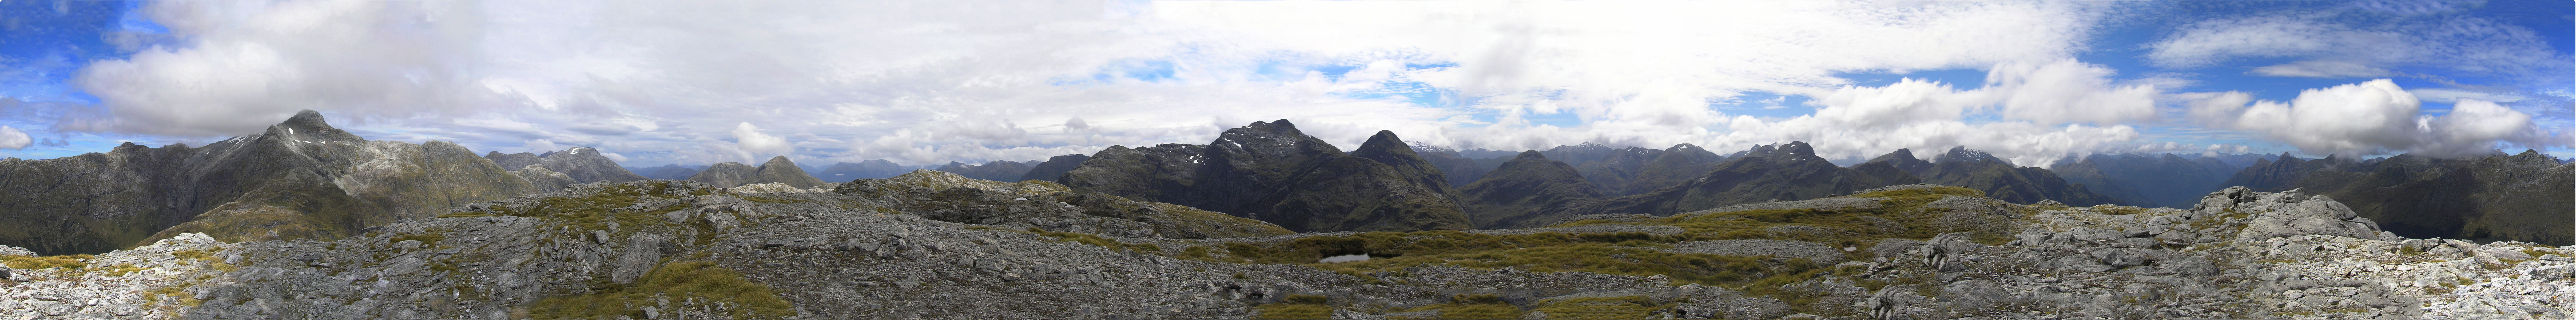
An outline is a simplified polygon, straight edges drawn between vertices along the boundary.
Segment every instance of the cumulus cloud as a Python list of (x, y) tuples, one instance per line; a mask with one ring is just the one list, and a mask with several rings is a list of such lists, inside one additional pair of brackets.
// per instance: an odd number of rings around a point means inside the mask
[(2231, 92), (2209, 96), (2192, 103), (2191, 112), (2194, 118), (2212, 127), (2257, 132), (2311, 154), (2376, 155), (2394, 153), (2413, 153), (2444, 158), (2482, 155), (2498, 146), (2498, 141), (2535, 148), (2555, 145), (2549, 137), (2532, 126), (2531, 116), (2487, 101), (2461, 99), (2446, 116), (2423, 115), (2421, 99), (2386, 78), (2360, 83), (2305, 90), (2289, 102), (2255, 100), (2245, 93)]
[(793, 152), (793, 147), (787, 142), (785, 138), (761, 133), (757, 127), (747, 122), (738, 124), (731, 132), (731, 136), (735, 138), (735, 143), (741, 152), (745, 163), (756, 163), (764, 160), (771, 156), (787, 154)]
[[(2153, 101), (2164, 81), (2119, 82), (2107, 68), (2075, 61), (2104, 5), (2082, 3), (1686, 2), (1156, 2), (1144, 7), (1081, 1), (913, 5), (872, 2), (520, 1), (512, 2), (168, 2), (151, 4), (149, 12), (187, 43), (85, 68), (78, 82), (108, 105), (110, 115), (65, 122), (78, 130), (152, 134), (221, 135), (248, 133), (306, 107), (373, 121), (349, 125), (410, 140), (443, 139), (487, 149), (532, 141), (595, 146), (647, 163), (755, 160), (783, 153), (808, 162), (888, 159), (907, 164), (1037, 159), (1122, 145), (1206, 142), (1225, 129), (1260, 120), (1293, 119), (1309, 133), (1350, 148), (1378, 130), (1393, 130), (1413, 141), (1470, 148), (1523, 149), (1593, 141), (1635, 145), (1705, 144), (1716, 148), (1805, 139), (1836, 155), (1864, 156), (1898, 147), (1937, 148), (1963, 144), (2009, 156), (2040, 157), (2120, 147), (2138, 135), (2127, 123), (2154, 120)], [(1957, 69), (1988, 69), (1988, 84), (1969, 90), (1921, 80), (1854, 88), (1846, 73)], [(1708, 107), (1750, 93), (1809, 97), (1817, 115), (1790, 118), (1749, 117)]]
[(34, 143), (33, 139), (28, 135), (21, 131), (11, 127), (5, 126), (0, 126), (0, 149), (8, 149), (15, 150), (24, 149)]
[(2309, 60), (2254, 68), (2247, 73), (2258, 75), (2280, 77), (2348, 78), (2357, 77), (2379, 77), (2394, 74), (2389, 70), (2360, 63), (2341, 61), (2330, 61)]

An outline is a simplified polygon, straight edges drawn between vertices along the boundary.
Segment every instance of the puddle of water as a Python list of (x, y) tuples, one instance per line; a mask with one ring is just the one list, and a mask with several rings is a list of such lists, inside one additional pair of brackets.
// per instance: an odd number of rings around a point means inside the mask
[(1351, 255), (1348, 255), (1329, 257), (1322, 259), (1318, 262), (1323, 263), (1353, 262), (1360, 261), (1366, 261), (1370, 259), (1370, 257), (1364, 254), (1355, 254)]

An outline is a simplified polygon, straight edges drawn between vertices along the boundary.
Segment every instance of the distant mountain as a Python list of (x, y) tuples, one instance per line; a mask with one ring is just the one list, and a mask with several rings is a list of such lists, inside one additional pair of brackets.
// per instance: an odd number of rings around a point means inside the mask
[[(2048, 170), (2035, 167), (2021, 167), (1985, 152), (1954, 147), (1932, 161), (1932, 166), (1923, 171), (1908, 170), (1926, 183), (1965, 187), (1982, 191), (1989, 197), (2016, 203), (2035, 203), (2041, 200), (2053, 200), (2073, 206), (2086, 206), (2123, 203), (2120, 199), (2092, 192), (2084, 185), (2070, 184), (2067, 180)], [(1900, 168), (1912, 166), (1910, 151), (1900, 150), (1903, 154), (1893, 153), (1876, 158), (1872, 161)]]
[[(1632, 171), (1634, 173), (1624, 177), (1626, 184), (1615, 187), (1604, 187), (1605, 195), (1614, 196), (1640, 194), (1675, 185), (1700, 177), (1715, 169), (1718, 164), (1725, 158), (1693, 144), (1679, 144), (1657, 152), (1655, 157)], [(1603, 181), (1586, 175), (1588, 180)]]
[(1113, 146), (1060, 177), (1059, 182), (1080, 191), (1105, 193), (1138, 200), (1172, 203), (1266, 221), (1296, 231), (1401, 231), (1472, 228), (1472, 224), (1448, 195), (1445, 176), (1391, 132), (1381, 132), (1348, 155), (1322, 140), (1304, 134), (1285, 119), (1228, 129), (1208, 145), (1166, 144), (1142, 148)]
[(2375, 221), (2389, 232), (2412, 238), (2442, 237), (2475, 240), (2481, 242), (2516, 240), (2558, 245), (2576, 245), (2576, 222), (2570, 222), (2571, 208), (2576, 208), (2576, 165), (2528, 149), (2520, 154), (2450, 159), (2440, 159), (2409, 154), (2359, 161), (2335, 155), (2312, 161), (2284, 155), (2237, 172), (2227, 183), (2242, 184), (2259, 191), (2296, 189), (2332, 198), (2352, 208), (2361, 217)]
[(818, 171), (813, 175), (822, 181), (829, 182), (847, 182), (858, 179), (876, 179), (889, 178), (910, 172), (913, 168), (902, 166), (883, 159), (873, 159), (856, 163), (844, 162), (837, 163)]
[(636, 174), (625, 168), (618, 165), (595, 148), (583, 147), (576, 147), (565, 150), (538, 154), (527, 153), (501, 154), (496, 151), (487, 153), (484, 157), (509, 170), (517, 171), (529, 165), (543, 165), (547, 170), (563, 174), (576, 183), (619, 182), (646, 180), (651, 178)]
[(1012, 182), (1030, 172), (1032, 163), (1026, 163), (1014, 161), (1004, 161), (996, 160), (980, 165), (972, 165), (956, 162), (952, 162), (932, 170), (954, 173), (973, 179)]
[(1589, 202), (1602, 198), (1601, 192), (1581, 175), (1573, 166), (1549, 159), (1541, 152), (1527, 151), (1500, 166), (1485, 178), (1459, 188), (1460, 200), (1465, 211), (1479, 229), (1527, 228), (1551, 224), (1564, 217), (1573, 215), (1575, 209)]
[(720, 187), (731, 187), (750, 184), (771, 183), (782, 183), (798, 188), (809, 188), (821, 186), (825, 183), (809, 175), (784, 156), (775, 156), (760, 166), (754, 167), (735, 162), (718, 163), (688, 178), (687, 180), (707, 183)]
[(2076, 158), (2053, 165), (2050, 169), (2070, 183), (2082, 184), (2094, 192), (2126, 200), (2126, 205), (2142, 207), (2171, 207), (2188, 209), (2209, 192), (2220, 190), (2227, 186), (2221, 185), (2235, 169), (2215, 159), (2192, 160), (2168, 153), (2155, 155), (2135, 154), (2123, 154), (2113, 155), (2099, 154)]
[(1813, 148), (1803, 141), (1784, 144), (1756, 146), (1720, 163), (1710, 172), (1678, 185), (1641, 194), (1611, 198), (1577, 211), (1581, 213), (1613, 213), (1663, 215), (1744, 203), (1800, 200), (1845, 195), (1855, 191), (1883, 186), (1918, 183), (1920, 179), (1903, 171), (1881, 165), (1865, 165), (1846, 169), (1814, 155)]
[(106, 252), (184, 233), (201, 232), (227, 242), (309, 238), (334, 239), (355, 235), (357, 230), (402, 219), (429, 217), (466, 204), (496, 200), (537, 192), (537, 188), (488, 159), (478, 157), (462, 146), (440, 140), (419, 144), (368, 140), (330, 126), (318, 112), (306, 110), (257, 134), (236, 137), (199, 147), (181, 145), (153, 148), (126, 143), (109, 152), (40, 160), (4, 159), (0, 165), (0, 219), (0, 243), (27, 247), (46, 255)]
[(1015, 180), (1006, 181), (1025, 181), (1030, 180), (1055, 181), (1065, 173), (1077, 168), (1081, 163), (1090, 159), (1089, 155), (1071, 154), (1052, 157), (1046, 161), (1032, 166), (1027, 173)]
[(676, 164), (670, 164), (662, 166), (637, 168), (639, 167), (630, 167), (626, 168), (631, 172), (636, 173), (649, 179), (678, 180), (684, 180), (696, 174), (708, 166), (684, 166)]
[(1506, 157), (1494, 158), (1496, 157), (1478, 158), (1466, 156), (1459, 151), (1442, 147), (1418, 144), (1411, 147), (1418, 156), (1430, 162), (1442, 172), (1451, 186), (1460, 186), (1480, 180), (1489, 172), (1510, 159)]

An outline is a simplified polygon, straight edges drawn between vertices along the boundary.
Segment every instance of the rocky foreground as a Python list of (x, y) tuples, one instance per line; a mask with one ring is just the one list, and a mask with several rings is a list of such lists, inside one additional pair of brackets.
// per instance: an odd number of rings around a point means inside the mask
[[(296, 240), (232, 243), (193, 233), (96, 256), (35, 257), (23, 250), (2, 253), (12, 269), (0, 286), (0, 319), (341, 319), (368, 318), (505, 319), (1220, 319), (1265, 318), (1408, 319), (1572, 319), (1671, 318), (1704, 319), (2568, 319), (2576, 306), (2576, 250), (2526, 243), (2397, 238), (2332, 199), (2295, 192), (2262, 193), (2233, 188), (2208, 195), (2190, 209), (2010, 204), (1964, 188), (1918, 185), (1879, 188), (1843, 197), (1739, 205), (1661, 217), (1638, 215), (1585, 215), (1541, 229), (1290, 234), (1274, 225), (1175, 205), (1080, 193), (1046, 182), (1001, 183), (927, 171), (807, 189), (767, 183), (722, 189), (696, 182), (661, 180), (574, 185), (561, 191), (467, 206), (440, 217), (402, 221), (336, 241)], [(1365, 262), (1316, 263), (1320, 257), (1370, 255)]]

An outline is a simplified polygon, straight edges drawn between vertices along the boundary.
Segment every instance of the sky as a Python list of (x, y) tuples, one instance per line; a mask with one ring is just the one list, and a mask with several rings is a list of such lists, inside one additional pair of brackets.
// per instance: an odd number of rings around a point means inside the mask
[(39, 159), (106, 151), (120, 143), (197, 145), (257, 132), (304, 109), (319, 110), (338, 127), (374, 140), (455, 142), (477, 151), (540, 152), (589, 145), (628, 166), (760, 161), (779, 154), (809, 165), (882, 159), (908, 165), (1039, 159), (1121, 146), (1208, 142), (1225, 129), (1281, 118), (1346, 150), (1384, 129), (1417, 143), (1461, 149), (1524, 150), (1587, 142), (1655, 148), (1690, 142), (1722, 153), (1764, 144), (1806, 140), (1824, 157), (1850, 162), (1907, 147), (1919, 151), (1965, 146), (2031, 166), (2085, 154), (2139, 152), (2461, 157), (2532, 149), (2568, 158), (2576, 114), (2576, 6), (2567, 1), (2189, 1), (1977, 2), (1953, 1), (493, 1), (59, 1), (1, 0), (0, 156)]

